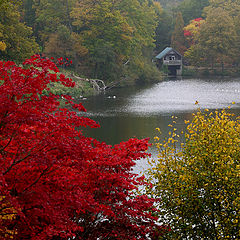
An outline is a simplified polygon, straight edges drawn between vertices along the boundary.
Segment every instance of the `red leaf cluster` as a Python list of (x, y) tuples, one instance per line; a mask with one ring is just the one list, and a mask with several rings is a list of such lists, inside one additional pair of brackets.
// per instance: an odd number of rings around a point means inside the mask
[[(199, 28), (201, 26), (203, 19), (204, 18), (199, 17), (201, 18), (198, 18), (191, 20), (189, 25), (187, 26), (192, 25), (196, 28)], [(187, 37), (191, 37), (193, 36), (193, 32), (192, 31), (190, 31), (194, 29), (188, 30), (190, 29), (189, 27), (187, 31), (187, 29), (184, 29), (184, 36)]]
[[(63, 66), (67, 67), (72, 65), (72, 60), (67, 59), (69, 58), (64, 58), (62, 57), (57, 59), (57, 63), (59, 66)], [(54, 58), (51, 58), (51, 60), (54, 60)]]
[(203, 20), (203, 18), (199, 17), (201, 18), (197, 18), (193, 20), (196, 22), (199, 22)]
[[(153, 239), (163, 231), (165, 227), (160, 227), (154, 223), (157, 219), (151, 214), (156, 211), (153, 200), (144, 195), (138, 195), (134, 193), (138, 186), (144, 184), (144, 179), (138, 177), (131, 172), (136, 160), (145, 157), (149, 144), (147, 139), (142, 140), (134, 139), (119, 144), (114, 147), (85, 136), (81, 132), (81, 127), (99, 127), (94, 121), (82, 116), (78, 116), (75, 111), (59, 107), (58, 97), (48, 92), (43, 93), (51, 82), (59, 82), (68, 87), (73, 87), (74, 83), (59, 72), (57, 66), (50, 60), (36, 55), (19, 66), (12, 62), (0, 62), (0, 213), (0, 239), (9, 239), (14, 231), (14, 239), (67, 239), (71, 238), (88, 240), (101, 239), (149, 239)], [(86, 111), (81, 104), (74, 104), (72, 98), (68, 96), (61, 96), (69, 104), (80, 111)]]
[(184, 35), (185, 37), (189, 37), (193, 35), (192, 34), (190, 31), (184, 30)]

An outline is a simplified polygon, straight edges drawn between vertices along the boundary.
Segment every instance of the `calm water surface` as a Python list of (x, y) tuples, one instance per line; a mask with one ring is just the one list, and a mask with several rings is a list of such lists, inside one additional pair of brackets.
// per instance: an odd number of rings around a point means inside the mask
[[(120, 89), (116, 89), (97, 96), (94, 96), (82, 101), (87, 110), (86, 115), (99, 123), (102, 127), (93, 130), (87, 129), (86, 134), (97, 139), (113, 145), (133, 137), (144, 138), (149, 137), (153, 143), (153, 137), (157, 135), (156, 128), (160, 128), (162, 133), (163, 138), (167, 136), (170, 129), (168, 126), (172, 121), (172, 115), (177, 116), (177, 127), (180, 131), (185, 128), (184, 120), (191, 119), (192, 113), (196, 112), (197, 108), (220, 109), (228, 107), (233, 101), (237, 103), (232, 107), (232, 111), (239, 115), (240, 111), (240, 78), (236, 79), (193, 79), (167, 80), (163, 82), (148, 86), (142, 87), (135, 87)], [(140, 160), (134, 170), (136, 173), (147, 168), (147, 160)], [(155, 151), (152, 147), (150, 150), (155, 156)], [(198, 105), (194, 104), (198, 101)]]

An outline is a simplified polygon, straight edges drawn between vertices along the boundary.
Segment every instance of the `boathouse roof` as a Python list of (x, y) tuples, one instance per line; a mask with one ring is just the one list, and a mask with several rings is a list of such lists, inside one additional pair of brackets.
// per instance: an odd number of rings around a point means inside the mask
[(161, 59), (170, 52), (173, 51), (181, 56), (181, 54), (179, 53), (171, 47), (166, 47), (163, 51), (158, 54), (155, 58), (160, 59)]

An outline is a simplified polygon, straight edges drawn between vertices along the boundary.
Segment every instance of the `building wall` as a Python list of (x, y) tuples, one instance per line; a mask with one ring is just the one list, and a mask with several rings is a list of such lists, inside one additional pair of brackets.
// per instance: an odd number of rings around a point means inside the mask
[(165, 60), (169, 61), (170, 60), (182, 60), (182, 57), (180, 55), (176, 54), (169, 54), (165, 56), (164, 59)]

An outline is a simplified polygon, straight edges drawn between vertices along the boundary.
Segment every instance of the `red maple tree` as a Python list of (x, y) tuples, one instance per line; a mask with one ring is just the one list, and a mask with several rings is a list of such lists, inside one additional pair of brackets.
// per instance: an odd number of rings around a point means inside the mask
[(75, 237), (75, 239), (149, 239), (153, 239), (167, 229), (163, 226), (157, 226), (153, 212), (158, 211), (154, 207), (154, 200), (144, 195), (136, 194), (137, 188), (144, 184), (144, 180), (131, 172), (136, 160), (145, 157), (149, 144), (147, 139), (140, 140), (134, 139), (112, 146), (83, 135), (81, 130), (84, 126), (94, 128), (99, 126), (94, 121), (82, 116), (78, 116), (77, 111), (86, 111), (81, 104), (75, 104), (70, 96), (62, 95), (68, 107), (61, 108), (58, 101), (59, 97), (50, 93), (48, 86), (51, 82), (61, 82), (64, 86), (74, 87), (74, 82), (60, 73), (57, 67), (51, 60), (36, 55), (17, 66), (14, 62), (0, 62), (0, 206), (0, 239), (67, 239)]
[(191, 20), (189, 24), (185, 27), (184, 28), (184, 35), (188, 41), (190, 45), (195, 44), (196, 39), (194, 38), (196, 38), (196, 34), (200, 32), (199, 31), (201, 26), (205, 21), (205, 20), (201, 18), (197, 18), (192, 20)]

